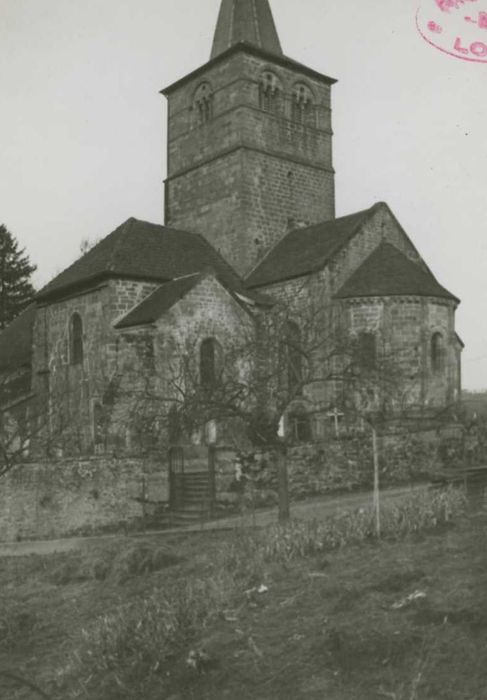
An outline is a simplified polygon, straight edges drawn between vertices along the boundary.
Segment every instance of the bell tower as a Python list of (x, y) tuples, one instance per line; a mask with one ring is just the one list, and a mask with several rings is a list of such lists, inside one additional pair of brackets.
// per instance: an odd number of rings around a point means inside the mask
[(168, 100), (168, 171), (165, 187), (165, 211), (166, 225), (203, 234), (243, 277), (286, 232), (303, 224), (310, 224), (334, 218), (334, 174), (332, 161), (331, 90), (335, 80), (284, 56), (268, 0), (222, 0), (209, 62), (162, 91)]

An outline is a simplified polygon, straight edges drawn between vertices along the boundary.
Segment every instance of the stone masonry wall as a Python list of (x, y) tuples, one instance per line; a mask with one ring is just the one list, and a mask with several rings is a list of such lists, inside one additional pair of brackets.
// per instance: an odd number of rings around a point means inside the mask
[[(348, 322), (351, 335), (356, 336), (362, 332), (373, 332), (376, 337), (378, 351), (387, 359), (391, 357), (400, 369), (404, 382), (404, 396), (409, 404), (431, 408), (449, 405), (458, 399), (459, 369), (455, 334), (453, 330), (454, 318), (454, 305), (452, 301), (429, 298), (410, 297), (412, 298), (373, 298), (352, 300), (342, 304), (343, 313), (348, 315)], [(440, 333), (444, 342), (444, 356), (442, 365), (438, 368), (433, 367), (431, 346), (434, 333)]]
[[(242, 51), (209, 67), (207, 73), (182, 84), (169, 94), (169, 160), (166, 187), (166, 225), (202, 233), (241, 274), (247, 272), (271, 245), (300, 221), (314, 223), (334, 217), (334, 175), (332, 161), (330, 86), (301, 73), (300, 69), (273, 64)], [(314, 124), (299, 124), (292, 120), (292, 91), (297, 82), (306, 84), (314, 97)], [(264, 111), (259, 105), (259, 85), (263, 71), (270, 71), (278, 81), (280, 98), (275, 112)], [(212, 119), (200, 124), (193, 102), (196, 88), (207, 81), (212, 93)]]
[[(93, 448), (93, 401), (100, 399), (117, 367), (117, 334), (113, 326), (114, 322), (151, 292), (157, 284), (127, 280), (111, 280), (105, 284), (79, 295), (53, 302), (38, 309), (34, 330), (33, 389), (39, 398), (41, 412), (45, 417), (49, 412), (54, 443), (59, 443), (58, 448), (65, 454), (85, 453)], [(83, 329), (83, 361), (77, 365), (72, 363), (70, 353), (70, 323), (74, 312), (81, 317)]]
[(313, 223), (331, 218), (332, 214), (328, 202), (334, 198), (333, 174), (321, 169), (260, 152), (242, 149), (228, 154), (224, 159), (213, 160), (173, 181), (167, 193), (171, 214), (167, 224), (175, 227), (202, 233), (233, 267), (241, 273), (247, 273), (264, 254), (285, 232), (294, 228), (300, 223)]
[[(245, 335), (252, 326), (252, 322), (248, 314), (238, 303), (219, 283), (213, 276), (207, 277), (176, 304), (157, 322), (157, 337), (161, 343), (170, 336), (177, 347), (184, 348), (188, 339), (196, 357), (198, 353), (196, 349), (201, 341), (208, 337), (214, 337), (225, 348), (232, 347), (233, 343), (238, 343), (240, 334)], [(158, 352), (162, 365), (164, 361), (164, 352)], [(196, 340), (196, 346), (192, 345)]]
[[(387, 354), (396, 353), (409, 379), (409, 399), (411, 403), (433, 407), (447, 405), (457, 399), (460, 380), (460, 363), (454, 322), (455, 304), (446, 300), (418, 298), (396, 299), (359, 299), (348, 305), (334, 302), (333, 296), (383, 240), (392, 244), (413, 260), (424, 265), (418, 253), (385, 204), (378, 203), (361, 229), (323, 271), (304, 277), (281, 282), (262, 288), (265, 292), (285, 303), (300, 325), (305, 322), (312, 308), (319, 304), (330, 309), (328, 353), (337, 341), (337, 331), (350, 331), (355, 336), (362, 330), (380, 331), (378, 340)], [(335, 386), (330, 382), (309, 388), (306, 393), (318, 409), (333, 400)], [(431, 360), (431, 340), (434, 333), (441, 333), (445, 343), (445, 368), (440, 371), (433, 371)]]
[[(331, 438), (304, 444), (289, 446), (286, 456), (290, 498), (292, 502), (315, 496), (371, 489), (373, 484), (373, 464), (372, 443), (370, 431), (351, 435), (345, 435), (340, 439)], [(379, 439), (380, 485), (384, 488), (427, 480), (452, 464), (458, 464), (457, 456), (462, 453), (464, 437), (461, 426), (453, 425), (428, 429), (423, 424), (423, 429), (389, 434)], [(246, 453), (243, 460), (229, 449), (219, 449), (216, 454), (217, 503), (221, 506), (238, 506), (245, 507), (277, 504), (277, 469), (275, 455), (271, 452)], [(243, 476), (238, 475), (236, 467), (243, 468)]]
[(57, 538), (79, 533), (86, 534), (102, 529), (116, 529), (122, 526), (134, 527), (145, 513), (141, 500), (166, 501), (168, 496), (166, 464), (139, 460), (98, 457), (94, 458), (60, 460), (49, 462), (28, 463), (20, 466), (2, 478), (0, 486), (0, 541), (11, 541), (25, 539)]
[[(138, 328), (119, 330), (117, 337), (117, 365), (120, 379), (115, 404), (109, 411), (109, 423), (110, 441), (120, 449), (135, 452), (146, 449), (148, 443), (157, 444), (163, 454), (167, 450), (170, 438), (168, 434), (168, 413), (175, 404), (174, 400), (181, 400), (181, 389), (189, 395), (199, 387), (199, 363), (201, 343), (207, 338), (214, 338), (221, 349), (221, 359), (228, 361), (229, 350), (236, 346), (242, 348), (242, 338), (248, 339), (253, 330), (253, 320), (244, 309), (210, 273), (176, 303), (150, 328)], [(195, 427), (195, 435), (180, 436), (186, 440), (204, 440), (204, 425)], [(143, 352), (150, 347), (149, 357)], [(239, 373), (239, 366), (233, 369)]]

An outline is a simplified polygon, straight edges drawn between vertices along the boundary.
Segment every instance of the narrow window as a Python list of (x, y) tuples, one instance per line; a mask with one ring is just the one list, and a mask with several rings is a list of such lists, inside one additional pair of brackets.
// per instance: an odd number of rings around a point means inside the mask
[(433, 372), (440, 372), (444, 369), (444, 365), (445, 355), (444, 348), (443, 337), (441, 333), (437, 332), (438, 333), (434, 333), (431, 339), (431, 365)]
[(202, 83), (197, 89), (194, 96), (193, 106), (193, 110), (195, 114), (197, 124), (203, 124), (209, 122), (213, 116), (213, 95), (211, 87), (208, 83)]
[(78, 313), (74, 313), (71, 318), (70, 334), (71, 336), (71, 364), (75, 365), (77, 364), (81, 364), (83, 360), (83, 326), (81, 317)]
[(262, 74), (259, 85), (259, 105), (262, 110), (273, 113), (279, 113), (280, 109), (281, 95), (281, 87), (278, 78), (271, 72), (267, 71)]
[(315, 107), (312, 93), (308, 86), (302, 83), (299, 83), (294, 86), (292, 98), (292, 120), (302, 125), (315, 126)]
[(205, 338), (200, 345), (200, 380), (203, 387), (208, 389), (214, 387), (217, 381), (218, 373), (218, 363), (219, 347), (217, 341), (213, 338)]
[(358, 336), (357, 349), (357, 363), (362, 367), (368, 369), (372, 369), (376, 366), (377, 358), (377, 347), (375, 334), (371, 332), (363, 332)]

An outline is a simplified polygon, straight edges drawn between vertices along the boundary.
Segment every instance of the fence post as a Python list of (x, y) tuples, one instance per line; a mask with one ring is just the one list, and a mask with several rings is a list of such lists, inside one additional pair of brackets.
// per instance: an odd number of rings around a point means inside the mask
[(216, 494), (216, 446), (212, 444), (208, 446), (208, 487), (209, 509), (209, 514), (210, 518), (215, 516)]
[(375, 426), (372, 426), (373, 461), (374, 467), (374, 480), (373, 503), (375, 513), (376, 525), (376, 534), (379, 539), (381, 533), (380, 510), (380, 494), (379, 471), (379, 462), (378, 445), (377, 432)]

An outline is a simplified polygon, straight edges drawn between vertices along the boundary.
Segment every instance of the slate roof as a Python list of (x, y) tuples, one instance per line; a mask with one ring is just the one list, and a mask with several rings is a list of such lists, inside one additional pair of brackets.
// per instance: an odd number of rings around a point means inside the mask
[(214, 58), (235, 44), (242, 42), (247, 42), (270, 52), (281, 55), (282, 51), (278, 35), (268, 0), (221, 0), (221, 4), (212, 47), (211, 58)]
[(31, 367), (32, 351), (33, 330), (36, 312), (36, 308), (35, 304), (31, 304), (0, 333), (0, 371), (9, 371)]
[(145, 279), (163, 282), (210, 268), (215, 270), (224, 283), (237, 289), (242, 288), (242, 283), (237, 274), (203, 236), (135, 219), (130, 218), (57, 276), (38, 293), (37, 300), (44, 300), (63, 295), (110, 277), (125, 277), (139, 279)]
[(346, 216), (292, 231), (280, 240), (251, 272), (246, 280), (247, 287), (252, 288), (266, 285), (305, 275), (323, 268), (334, 256), (355, 234), (364, 222), (380, 204), (376, 204), (369, 209)]
[[(249, 313), (254, 301), (246, 292), (235, 292), (232, 288), (228, 287), (211, 271), (198, 273), (179, 278), (163, 284), (125, 315), (114, 327), (121, 329), (153, 323), (196, 286), (206, 277), (210, 275), (215, 277), (235, 300), (239, 304)], [(273, 302), (266, 297), (259, 297), (259, 301), (267, 305)]]
[(427, 296), (445, 298), (459, 301), (456, 297), (439, 284), (431, 272), (425, 267), (418, 265), (390, 243), (384, 242), (377, 247), (357, 270), (345, 283), (334, 297), (342, 299), (360, 297), (383, 296)]
[(155, 322), (164, 312), (168, 310), (192, 289), (203, 279), (204, 275), (196, 273), (165, 283), (159, 287), (127, 314), (117, 323), (115, 327), (121, 329)]

